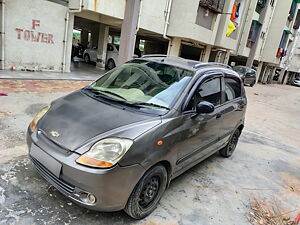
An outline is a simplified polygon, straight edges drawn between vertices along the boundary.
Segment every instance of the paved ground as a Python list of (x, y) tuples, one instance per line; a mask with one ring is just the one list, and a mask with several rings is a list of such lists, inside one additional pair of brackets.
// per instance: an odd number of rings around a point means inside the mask
[(40, 80), (85, 80), (89, 81), (94, 80), (101, 75), (108, 71), (109, 70), (105, 70), (97, 68), (93, 63), (89, 64), (83, 63), (82, 59), (76, 58), (71, 64), (71, 72), (69, 73), (53, 72), (44, 72), (22, 71), (6, 71), (0, 70), (0, 79), (9, 79), (34, 80), (38, 78)]
[(288, 86), (272, 85), (268, 86), (258, 85), (253, 88), (246, 87), (249, 101), (245, 128), (233, 157), (229, 159), (220, 158), (217, 153), (173, 181), (155, 212), (142, 221), (135, 221), (129, 218), (124, 212), (106, 213), (93, 212), (77, 206), (64, 197), (39, 176), (29, 162), (24, 138), (26, 128), (37, 110), (54, 99), (64, 95), (72, 89), (76, 89), (86, 84), (81, 82), (73, 82), (65, 83), (53, 81), (49, 85), (45, 82), (32, 84), (32, 81), (14, 82), (0, 81), (0, 93), (6, 92), (9, 96), (0, 96), (0, 224), (131, 224), (142, 224), (146, 225), (169, 224), (201, 224), (206, 225), (249, 224), (246, 215), (249, 211), (249, 206), (253, 198), (261, 200), (273, 207), (279, 207), (281, 212), (293, 217), (300, 211), (300, 88)]

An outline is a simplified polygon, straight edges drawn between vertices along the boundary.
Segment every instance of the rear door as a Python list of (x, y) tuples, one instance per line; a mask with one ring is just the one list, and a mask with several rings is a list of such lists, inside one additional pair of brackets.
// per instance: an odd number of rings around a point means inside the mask
[(222, 125), (220, 131), (220, 141), (221, 145), (225, 144), (229, 139), (231, 135), (238, 125), (242, 124), (244, 116), (246, 104), (246, 99), (243, 92), (243, 86), (239, 78), (233, 75), (225, 74), (223, 80), (223, 86), (224, 88), (222, 92), (222, 106), (221, 104), (222, 112)]

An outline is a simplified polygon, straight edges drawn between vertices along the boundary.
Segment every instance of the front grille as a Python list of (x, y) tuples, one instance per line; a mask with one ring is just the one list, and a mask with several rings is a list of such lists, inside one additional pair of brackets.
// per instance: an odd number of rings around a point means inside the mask
[(72, 185), (67, 183), (64, 181), (58, 178), (53, 174), (45, 167), (38, 161), (35, 158), (31, 157), (30, 157), (34, 165), (40, 174), (53, 185), (57, 188), (69, 194), (71, 194), (74, 192), (75, 186)]

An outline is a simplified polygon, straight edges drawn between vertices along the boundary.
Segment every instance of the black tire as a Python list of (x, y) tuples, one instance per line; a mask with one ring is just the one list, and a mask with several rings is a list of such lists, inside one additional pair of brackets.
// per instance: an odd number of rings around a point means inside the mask
[(157, 165), (146, 172), (135, 187), (129, 198), (124, 211), (130, 216), (135, 219), (141, 219), (147, 216), (152, 213), (155, 209), (165, 190), (167, 186), (168, 178), (167, 171), (165, 167), (161, 165)]
[(240, 136), (240, 132), (237, 128), (231, 137), (227, 145), (219, 151), (220, 155), (226, 158), (230, 157), (233, 153), (235, 149), (238, 142), (239, 136)]
[(250, 87), (253, 87), (255, 85), (255, 81), (253, 81), (250, 85)]
[(90, 63), (90, 57), (87, 53), (86, 55), (85, 53), (84, 58), (85, 63)]
[(110, 70), (114, 68), (115, 68), (116, 64), (115, 66), (115, 63), (113, 59), (109, 59), (107, 63), (107, 68)]

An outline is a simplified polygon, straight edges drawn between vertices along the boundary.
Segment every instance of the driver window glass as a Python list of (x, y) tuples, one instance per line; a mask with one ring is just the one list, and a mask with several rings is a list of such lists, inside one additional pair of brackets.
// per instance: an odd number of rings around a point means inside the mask
[(198, 88), (196, 92), (190, 102), (187, 108), (187, 110), (194, 110), (196, 109), (196, 105), (202, 101), (206, 101), (211, 103), (215, 106), (217, 106), (221, 104), (221, 78), (215, 78), (204, 82), (204, 83), (201, 84), (200, 88)]

